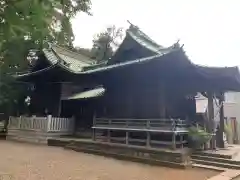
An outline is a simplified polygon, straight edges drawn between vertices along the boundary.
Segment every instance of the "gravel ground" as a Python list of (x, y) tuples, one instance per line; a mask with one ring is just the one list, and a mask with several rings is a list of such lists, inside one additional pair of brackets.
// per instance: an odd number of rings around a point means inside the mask
[(22, 180), (88, 180), (169, 180), (173, 179), (182, 180), (204, 180), (217, 174), (218, 172), (200, 169), (194, 169), (182, 170), (153, 166), (130, 162), (111, 159), (100, 156), (96, 156), (88, 154), (80, 153), (60, 148), (50, 147), (4, 141), (0, 141), (0, 180), (15, 180), (13, 179)]

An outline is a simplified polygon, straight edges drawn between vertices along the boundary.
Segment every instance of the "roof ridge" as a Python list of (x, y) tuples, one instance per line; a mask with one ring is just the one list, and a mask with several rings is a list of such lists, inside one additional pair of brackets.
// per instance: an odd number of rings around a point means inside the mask
[(126, 31), (126, 33), (130, 36), (138, 43), (142, 46), (146, 47), (148, 49), (153, 52), (157, 54), (162, 53), (162, 51), (168, 51), (170, 49), (174, 49), (178, 47), (181, 48), (183, 47), (179, 45), (179, 40), (175, 43), (170, 46), (166, 47), (163, 46), (158, 44), (143, 32), (136, 26), (132, 24), (131, 24), (129, 28)]
[(142, 37), (153, 45), (159, 48), (165, 48), (161, 45), (160, 45), (151, 38), (138, 27), (138, 26), (131, 24), (129, 28), (127, 30), (128, 33), (130, 31), (134, 33), (134, 31), (140, 33), (138, 34), (142, 36)]

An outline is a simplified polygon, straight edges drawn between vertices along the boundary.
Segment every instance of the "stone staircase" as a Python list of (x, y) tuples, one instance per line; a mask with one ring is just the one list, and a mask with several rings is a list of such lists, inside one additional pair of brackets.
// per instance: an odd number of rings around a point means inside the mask
[(208, 153), (200, 152), (196, 152), (191, 156), (193, 164), (202, 165), (211, 166), (216, 167), (230, 169), (240, 169), (240, 160), (233, 158), (237, 155), (232, 156), (228, 155), (224, 155)]

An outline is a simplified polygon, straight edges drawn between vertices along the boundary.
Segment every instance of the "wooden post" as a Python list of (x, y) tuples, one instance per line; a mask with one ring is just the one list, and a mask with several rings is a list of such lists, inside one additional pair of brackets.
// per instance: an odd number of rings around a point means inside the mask
[(175, 132), (173, 132), (172, 139), (172, 149), (175, 150), (176, 148), (176, 136)]
[(93, 122), (92, 133), (92, 138), (94, 142), (96, 139), (96, 131), (94, 127), (96, 126), (96, 119), (95, 114), (94, 112), (93, 118)]
[[(209, 132), (212, 134), (216, 133), (215, 132), (214, 117), (214, 112), (213, 97), (213, 93), (211, 92), (209, 92), (207, 93), (208, 97), (208, 116)], [(210, 148), (212, 149), (216, 149), (216, 141), (215, 143), (216, 139), (214, 135), (213, 135), (211, 140), (210, 143)]]
[(173, 132), (172, 137), (172, 149), (176, 149), (176, 133), (175, 135), (176, 129), (176, 120), (174, 119), (172, 119), (172, 130), (173, 130), (172, 134)]
[(146, 143), (147, 147), (150, 147), (151, 138), (150, 133), (151, 132), (147, 131), (147, 142)]
[(95, 136), (96, 133), (94, 127), (92, 130), (92, 140), (95, 141), (96, 139), (96, 134)]
[(9, 117), (8, 124), (6, 126), (6, 120), (4, 126), (7, 130), (8, 129), (11, 127), (12, 123), (11, 119), (13, 118), (10, 116)]
[(130, 132), (126, 131), (126, 145), (130, 144), (129, 143), (129, 133)]
[[(150, 147), (150, 140), (151, 142), (150, 132), (148, 131), (146, 132), (147, 134), (147, 139), (146, 146), (149, 147)], [(147, 128), (149, 131), (150, 126), (150, 120), (147, 120)]]
[(93, 127), (97, 126), (96, 125), (96, 115), (94, 111), (93, 118)]
[(183, 148), (183, 136), (184, 135), (180, 134), (180, 138), (181, 148)]
[(224, 104), (223, 106), (224, 100), (224, 93), (221, 93), (220, 96), (219, 100), (220, 108), (220, 127), (219, 131), (220, 129), (219, 138), (219, 144), (220, 148), (224, 148), (225, 146), (223, 138), (224, 128), (225, 124), (224, 126)]
[(60, 117), (61, 116), (62, 102), (62, 98), (61, 100), (62, 96), (62, 91), (63, 87), (61, 86), (63, 86), (61, 83), (59, 89), (60, 87), (59, 98), (58, 105), (57, 109), (58, 107), (57, 112), (57, 116)]
[(62, 106), (62, 102), (61, 98), (60, 98), (58, 106), (58, 112), (57, 113), (58, 117), (61, 117), (61, 112)]
[(108, 128), (107, 133), (107, 141), (110, 142), (111, 140), (111, 132)]
[(21, 129), (21, 125), (22, 117), (21, 115), (19, 118), (18, 128)]

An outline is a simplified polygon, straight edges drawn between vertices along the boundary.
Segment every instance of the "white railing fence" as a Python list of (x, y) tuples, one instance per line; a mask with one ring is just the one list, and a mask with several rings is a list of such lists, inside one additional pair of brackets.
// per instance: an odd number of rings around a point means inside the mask
[(47, 132), (56, 132), (73, 133), (74, 127), (74, 119), (72, 118), (67, 118), (53, 117), (50, 115), (46, 116), (48, 117), (35, 117), (37, 116), (27, 117), (23, 116), (17, 117), (10, 117), (9, 120), (8, 129), (28, 130), (37, 130)]

